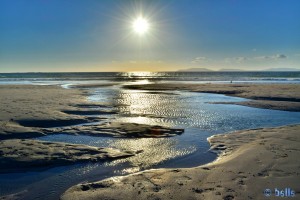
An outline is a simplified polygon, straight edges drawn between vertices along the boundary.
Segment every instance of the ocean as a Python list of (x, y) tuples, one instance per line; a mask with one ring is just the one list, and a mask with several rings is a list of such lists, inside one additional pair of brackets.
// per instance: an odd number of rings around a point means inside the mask
[(150, 81), (191, 81), (204, 82), (217, 81), (226, 82), (230, 81), (243, 82), (277, 82), (300, 83), (300, 72), (299, 71), (295, 72), (89, 72), (67, 73), (0, 73), (0, 82), (19, 81), (23, 81), (34, 82), (55, 80), (56, 81), (65, 81), (69, 80), (78, 81), (91, 80), (89, 81), (97, 80), (120, 81), (127, 81), (142, 80), (146, 79)]

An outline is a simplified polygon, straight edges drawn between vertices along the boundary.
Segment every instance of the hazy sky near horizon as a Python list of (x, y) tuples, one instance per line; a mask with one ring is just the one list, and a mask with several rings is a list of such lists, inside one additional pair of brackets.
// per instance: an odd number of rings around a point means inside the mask
[[(256, 70), (270, 68), (300, 68), (300, 0), (226, 0), (220, 1), (212, 0), (72, 0), (0, 0), (0, 72), (42, 72), (65, 71), (168, 71), (186, 68), (231, 69)], [(142, 15), (149, 23), (149, 30), (143, 35), (136, 34), (132, 27), (133, 20)]]

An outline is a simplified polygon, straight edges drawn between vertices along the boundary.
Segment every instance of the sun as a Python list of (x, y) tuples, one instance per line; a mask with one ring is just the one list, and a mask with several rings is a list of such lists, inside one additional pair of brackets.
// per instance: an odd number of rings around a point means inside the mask
[(135, 19), (132, 24), (132, 27), (135, 33), (137, 33), (139, 35), (143, 35), (148, 32), (150, 24), (149, 23), (147, 19), (146, 21), (146, 19), (142, 17), (139, 17)]

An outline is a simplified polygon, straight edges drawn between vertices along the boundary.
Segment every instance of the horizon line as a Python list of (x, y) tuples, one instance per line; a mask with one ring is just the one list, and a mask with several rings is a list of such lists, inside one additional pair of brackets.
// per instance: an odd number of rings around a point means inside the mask
[(0, 74), (20, 73), (155, 73), (174, 72), (184, 73), (189, 72), (203, 72), (208, 73), (213, 72), (211, 73), (218, 72), (300, 72), (300, 69), (290, 70), (277, 70), (279, 71), (267, 69), (261, 70), (238, 70), (240, 69), (233, 70), (229, 70), (223, 69), (225, 70), (220, 69), (222, 70), (217, 70), (199, 71), (188, 71), (183, 70), (171, 71), (73, 71), (75, 72), (69, 71), (56, 71), (50, 72), (52, 71), (48, 71), (42, 72), (44, 71), (40, 71), (34, 72), (36, 71), (32, 71), (24, 72), (26, 71), (20, 72), (0, 72)]

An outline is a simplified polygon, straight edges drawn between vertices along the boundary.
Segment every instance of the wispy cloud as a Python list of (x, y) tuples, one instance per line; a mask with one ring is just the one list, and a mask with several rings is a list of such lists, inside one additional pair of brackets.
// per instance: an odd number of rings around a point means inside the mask
[[(279, 54), (262, 55), (252, 56), (248, 55), (244, 55), (233, 57), (228, 57), (221, 59), (212, 59), (207, 57), (201, 56), (194, 58), (190, 63), (194, 64), (194, 67), (197, 64), (203, 64), (207, 65), (211, 64), (211, 65), (223, 63), (224, 65), (225, 63), (228, 65), (244, 65), (246, 66), (252, 64), (261, 64), (264, 62), (269, 63), (271, 62), (276, 63), (282, 60), (282, 61), (288, 59), (288, 57), (287, 55), (282, 53), (277, 53)], [(300, 58), (300, 54), (293, 54), (293, 56), (299, 56)]]
[(237, 63), (241, 63), (247, 60), (249, 60), (249, 58), (241, 56), (239, 57), (226, 58), (224, 59), (225, 63), (233, 63), (233, 62)]
[(253, 58), (256, 60), (268, 60), (281, 59), (285, 59), (288, 57), (286, 55), (282, 54), (274, 54), (276, 55), (266, 56), (258, 56)]
[(268, 56), (256, 56), (258, 57), (254, 57), (253, 59), (258, 60), (265, 60), (271, 58)]
[(193, 60), (190, 62), (195, 64), (196, 63), (200, 63), (204, 61), (207, 61), (208, 59), (209, 58), (205, 57), (201, 56), (203, 57), (197, 57)]
[(284, 54), (276, 54), (274, 55), (265, 55), (253, 57), (247, 57), (243, 56), (235, 57), (228, 57), (224, 59), (224, 62), (227, 63), (232, 63), (230, 64), (237, 63), (242, 63), (248, 61), (261, 61), (266, 60), (264, 61), (270, 60), (274, 60), (285, 59), (288, 57)]
[(239, 62), (243, 62), (249, 59), (245, 57), (237, 57), (236, 56), (235, 61), (241, 63)]
[(287, 58), (287, 56), (283, 54), (277, 54), (273, 56), (273, 58), (278, 59), (283, 59)]

